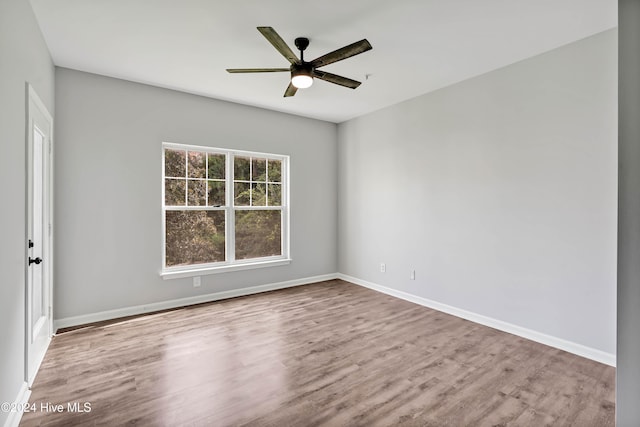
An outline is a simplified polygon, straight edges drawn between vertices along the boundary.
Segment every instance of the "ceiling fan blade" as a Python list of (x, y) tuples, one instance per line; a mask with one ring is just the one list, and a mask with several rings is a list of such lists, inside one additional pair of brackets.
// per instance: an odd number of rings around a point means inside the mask
[(313, 67), (317, 68), (354, 56), (372, 49), (371, 44), (365, 39), (359, 41), (319, 57), (310, 62)]
[(286, 43), (278, 34), (272, 27), (256, 27), (262, 34), (291, 64), (297, 63), (299, 61), (295, 54), (289, 47)]
[(322, 80), (349, 88), (354, 89), (358, 87), (362, 83), (345, 77), (330, 73), (318, 70), (315, 70), (313, 73), (314, 77), (316, 77)]
[(295, 95), (298, 89), (299, 88), (295, 87), (292, 83), (289, 83), (289, 85), (286, 90), (284, 94), (284, 97), (288, 97), (293, 96)]
[(281, 72), (290, 71), (290, 68), (247, 68), (245, 69), (226, 69), (227, 72), (232, 73), (253, 73), (274, 72)]

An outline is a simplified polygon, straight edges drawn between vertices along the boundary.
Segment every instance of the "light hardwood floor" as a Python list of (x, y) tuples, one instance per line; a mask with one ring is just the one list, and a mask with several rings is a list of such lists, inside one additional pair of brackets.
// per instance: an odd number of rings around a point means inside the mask
[[(508, 334), (338, 280), (321, 283), (93, 325), (59, 334), (54, 338), (34, 384), (31, 399), (38, 411), (24, 414), (21, 426), (287, 426), (598, 426), (614, 426), (614, 368)], [(68, 412), (68, 403), (90, 404), (90, 412)], [(41, 404), (63, 404), (63, 413), (41, 411)]]

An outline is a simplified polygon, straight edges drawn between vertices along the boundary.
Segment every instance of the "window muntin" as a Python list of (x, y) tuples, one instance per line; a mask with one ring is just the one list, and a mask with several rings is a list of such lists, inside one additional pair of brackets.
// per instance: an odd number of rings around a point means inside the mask
[(288, 259), (288, 209), (286, 202), (288, 156), (238, 151), (163, 143), (163, 272), (198, 270), (273, 260)]
[(234, 159), (234, 200), (235, 206), (281, 206), (282, 202), (281, 195), (281, 178), (282, 160), (265, 158), (247, 157), (236, 156)]

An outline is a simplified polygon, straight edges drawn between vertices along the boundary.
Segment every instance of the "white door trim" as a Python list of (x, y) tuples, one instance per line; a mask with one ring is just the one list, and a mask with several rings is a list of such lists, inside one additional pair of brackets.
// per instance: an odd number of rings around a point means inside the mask
[(26, 195), (25, 268), (25, 381), (30, 388), (43, 358), (44, 352), (38, 356), (34, 363), (32, 348), (31, 299), (31, 293), (29, 279), (29, 259), (31, 254), (29, 244), (33, 228), (33, 215), (32, 211), (33, 195), (33, 134), (34, 122), (36, 115), (43, 118), (48, 124), (47, 129), (37, 129), (42, 133), (46, 133), (43, 146), (43, 204), (42, 257), (43, 261), (41, 265), (44, 285), (42, 291), (46, 293), (48, 302), (47, 307), (44, 307), (46, 318), (41, 326), (46, 333), (46, 349), (53, 334), (53, 189), (53, 119), (46, 107), (31, 85), (26, 83), (26, 92)]

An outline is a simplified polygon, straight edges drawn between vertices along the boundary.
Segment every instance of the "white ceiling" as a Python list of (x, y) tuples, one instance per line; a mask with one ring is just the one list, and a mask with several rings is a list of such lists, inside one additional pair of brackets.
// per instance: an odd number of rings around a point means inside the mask
[[(325, 0), (319, 1), (289, 0), (30, 0), (56, 65), (255, 106), (338, 123), (501, 67), (617, 26), (617, 0)], [(257, 30), (256, 26), (273, 26), (294, 51), (293, 39), (302, 35), (312, 41), (304, 56), (309, 60), (366, 37), (374, 50), (322, 68), (326, 71), (363, 81), (356, 91), (317, 80), (311, 88), (298, 91), (296, 97), (284, 98), (283, 93), (288, 84), (289, 73), (227, 74), (225, 68), (288, 67), (288, 63)]]

